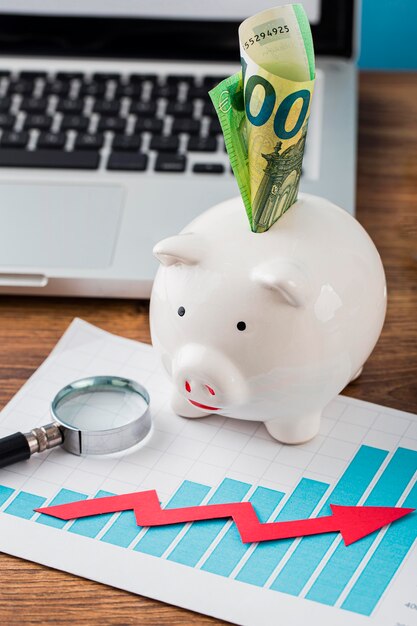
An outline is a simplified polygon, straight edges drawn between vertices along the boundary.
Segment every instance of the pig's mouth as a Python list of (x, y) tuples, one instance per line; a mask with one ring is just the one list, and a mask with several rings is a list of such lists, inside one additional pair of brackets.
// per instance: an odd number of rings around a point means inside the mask
[(199, 402), (188, 399), (190, 403), (197, 407), (198, 408), (205, 410), (211, 411), (215, 411), (219, 410), (219, 407), (215, 407), (199, 403)]

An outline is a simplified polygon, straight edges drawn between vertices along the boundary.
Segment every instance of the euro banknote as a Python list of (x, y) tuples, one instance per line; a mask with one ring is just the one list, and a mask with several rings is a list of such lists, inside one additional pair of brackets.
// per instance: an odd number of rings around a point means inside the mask
[(289, 4), (264, 11), (244, 21), (239, 28), (239, 39), (242, 69), (216, 86), (210, 94), (219, 118), (232, 168), (239, 186), (252, 231), (263, 232), (269, 229), (297, 199), (315, 76), (314, 48), (308, 19), (301, 4)]

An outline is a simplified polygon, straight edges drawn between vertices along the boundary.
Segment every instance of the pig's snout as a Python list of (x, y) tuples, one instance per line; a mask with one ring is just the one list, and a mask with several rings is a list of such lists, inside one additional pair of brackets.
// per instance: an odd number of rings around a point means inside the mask
[(213, 410), (244, 403), (247, 395), (246, 385), (243, 377), (237, 368), (226, 356), (214, 349), (197, 344), (190, 344), (180, 349), (174, 358), (173, 367), (173, 377), (174, 383), (181, 394), (187, 398), (194, 405), (204, 410)]
[(186, 380), (184, 384), (186, 398), (193, 405), (200, 409), (210, 411), (216, 411), (224, 407), (225, 403), (224, 393), (222, 402), (219, 397), (220, 394), (216, 394), (213, 388), (194, 377), (192, 380)]
[[(206, 384), (202, 386), (208, 391), (211, 396), (215, 396), (217, 394), (216, 393), (213, 388)], [(191, 385), (190, 381), (186, 380), (184, 385), (187, 393), (191, 393), (192, 391)]]

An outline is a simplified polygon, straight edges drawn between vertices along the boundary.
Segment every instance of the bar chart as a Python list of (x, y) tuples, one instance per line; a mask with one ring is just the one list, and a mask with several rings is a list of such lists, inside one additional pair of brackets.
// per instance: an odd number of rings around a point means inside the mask
[(142, 382), (150, 392), (154, 427), (150, 438), (142, 447), (104, 458), (76, 457), (60, 449), (50, 450), (0, 471), (0, 551), (138, 594), (246, 626), (276, 626), (278, 614), (281, 623), (332, 626), (391, 626), (395, 624), (416, 626), (417, 516), (415, 512), (346, 547), (339, 533), (243, 544), (231, 518), (146, 528), (138, 526), (132, 509), (66, 521), (33, 511), (42, 507), (155, 489), (163, 509), (250, 501), (261, 523), (320, 518), (330, 514), (330, 504), (353, 506), (396, 506), (417, 508), (417, 416), (339, 395), (324, 409), (319, 433), (313, 440), (297, 446), (285, 446), (271, 439), (262, 423), (232, 419), (216, 414), (197, 420), (178, 417), (170, 407), (170, 386), (153, 347), (113, 335), (80, 320), (74, 320), (51, 354), (0, 413), (0, 436), (45, 423), (52, 397), (71, 380), (109, 373)]
[[(42, 496), (0, 485), (0, 504), (4, 513), (122, 548), (141, 553), (266, 589), (271, 593), (280, 592), (362, 615), (370, 616), (401, 566), (417, 536), (417, 513), (412, 514), (390, 526), (346, 547), (335, 532), (292, 540), (272, 541), (253, 545), (243, 544), (233, 523), (224, 519), (149, 528), (137, 527), (133, 511), (94, 516), (67, 522), (45, 515), (34, 514), (34, 509), (42, 506), (47, 499)], [(259, 485), (255, 489), (250, 483), (225, 477), (216, 488), (185, 479), (166, 504), (165, 508), (172, 508), (250, 500), (261, 521), (284, 521), (309, 517), (315, 512), (316, 517), (330, 514), (330, 504), (353, 505), (417, 507), (417, 484), (413, 482), (417, 469), (417, 452), (400, 446), (392, 453), (373, 446), (361, 445), (334, 485), (303, 477), (289, 494)], [(68, 489), (61, 489), (48, 503), (54, 505), (84, 499), (90, 496)], [(102, 497), (114, 494), (101, 490), (94, 497)]]

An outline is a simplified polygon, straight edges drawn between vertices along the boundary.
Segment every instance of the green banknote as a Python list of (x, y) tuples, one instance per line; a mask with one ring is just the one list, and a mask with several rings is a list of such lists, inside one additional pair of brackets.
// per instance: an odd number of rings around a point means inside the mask
[(236, 178), (253, 232), (265, 232), (296, 201), (298, 192), (315, 76), (314, 51), (310, 27), (303, 7), (299, 4), (290, 4), (265, 11), (246, 20), (240, 25), (239, 34), (242, 70), (221, 82), (209, 93), (220, 121), (232, 168)]

